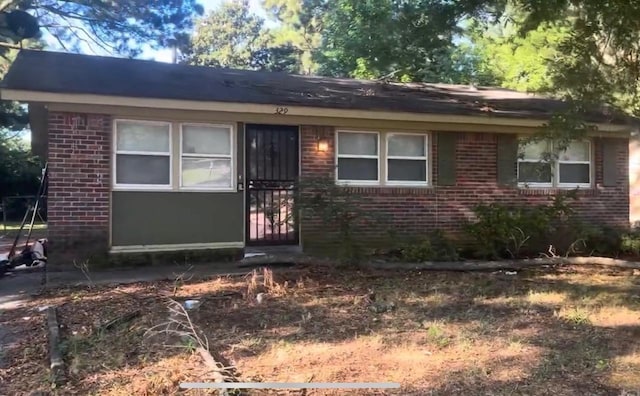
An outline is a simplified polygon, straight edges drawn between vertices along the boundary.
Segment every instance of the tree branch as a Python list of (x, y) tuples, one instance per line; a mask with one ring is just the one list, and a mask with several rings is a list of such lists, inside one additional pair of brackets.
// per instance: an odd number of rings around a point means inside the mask
[(4, 47), (14, 49), (22, 49), (22, 47), (20, 45), (11, 43), (1, 42), (0, 43), (0, 47)]

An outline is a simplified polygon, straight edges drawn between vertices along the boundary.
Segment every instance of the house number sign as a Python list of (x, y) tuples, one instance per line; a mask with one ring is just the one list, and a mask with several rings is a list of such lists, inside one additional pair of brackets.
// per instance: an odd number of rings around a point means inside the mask
[(277, 114), (284, 115), (288, 113), (288, 108), (286, 107), (276, 107), (275, 110), (275, 114)]

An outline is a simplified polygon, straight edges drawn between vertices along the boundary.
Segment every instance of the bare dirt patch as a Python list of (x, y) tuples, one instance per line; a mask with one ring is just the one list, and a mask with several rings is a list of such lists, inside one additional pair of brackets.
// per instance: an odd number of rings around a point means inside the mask
[[(3, 314), (0, 320), (21, 326), (36, 338), (10, 353), (11, 365), (0, 373), (8, 394), (25, 394), (34, 389), (48, 389), (44, 327), (36, 320), (16, 320), (23, 317), (40, 318), (33, 308), (53, 302), (57, 303), (67, 369), (68, 382), (52, 392), (62, 394), (176, 394), (180, 382), (214, 380), (188, 341), (169, 349), (158, 339), (143, 336), (146, 330), (167, 318), (166, 299), (196, 298), (202, 302), (191, 317), (207, 336), (214, 356), (236, 368), (237, 378), (244, 381), (333, 382), (399, 381), (403, 388), (394, 391), (330, 392), (310, 391), (306, 394), (537, 394), (541, 393), (617, 395), (640, 390), (640, 278), (625, 270), (567, 266), (523, 271), (516, 274), (338, 270), (325, 267), (309, 267), (306, 272), (277, 272), (272, 279), (226, 277), (177, 285), (168, 282), (54, 291), (21, 309)], [(109, 330), (100, 330), (102, 323), (133, 310), (140, 310), (141, 315)], [(302, 394), (292, 391), (278, 394)]]

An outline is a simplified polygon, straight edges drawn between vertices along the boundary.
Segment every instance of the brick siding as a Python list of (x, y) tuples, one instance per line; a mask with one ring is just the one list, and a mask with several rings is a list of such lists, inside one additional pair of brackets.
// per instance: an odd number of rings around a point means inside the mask
[(108, 248), (109, 230), (110, 180), (111, 117), (108, 115), (50, 112), (48, 123), (49, 140), (48, 147), (49, 174), (48, 193), (48, 219), (49, 261), (56, 265), (72, 264), (74, 260), (84, 260), (104, 256)]
[[(431, 178), (433, 187), (421, 188), (374, 187), (345, 187), (355, 194), (363, 194), (366, 198), (363, 208), (385, 214), (389, 222), (388, 226), (398, 234), (420, 236), (437, 229), (453, 233), (459, 232), (464, 221), (474, 218), (472, 208), (479, 203), (497, 202), (514, 205), (547, 203), (558, 189), (523, 189), (500, 186), (497, 181), (497, 151), (498, 133), (459, 133), (456, 149), (456, 184), (452, 186), (437, 186), (437, 133), (431, 136)], [(600, 141), (595, 138), (595, 188), (580, 190), (574, 207), (578, 215), (596, 224), (617, 227), (628, 227), (629, 221), (628, 140), (619, 139), (616, 160), (618, 171), (618, 180), (615, 187), (602, 187), (602, 153)], [(301, 131), (301, 178), (335, 177), (334, 149), (335, 145), (333, 129), (313, 126), (302, 126)], [(305, 247), (321, 244), (323, 235), (331, 234), (321, 219), (307, 218), (302, 220), (301, 234)], [(389, 231), (381, 227), (364, 227), (357, 232), (360, 238), (372, 241), (381, 241)], [(329, 151), (322, 153), (316, 152), (317, 135), (329, 140)]]
[[(49, 113), (49, 147), (48, 228), (50, 247), (49, 254), (52, 264), (65, 264), (106, 255), (109, 247), (109, 220), (111, 172), (111, 116), (100, 114), (53, 113)], [(507, 204), (544, 203), (557, 191), (553, 189), (522, 189), (500, 186), (497, 182), (497, 133), (459, 133), (456, 152), (457, 181), (455, 186), (437, 186), (437, 134), (431, 135), (431, 180), (434, 187), (422, 188), (390, 187), (346, 187), (353, 193), (368, 197), (363, 208), (387, 214), (390, 219), (390, 227), (399, 234), (420, 235), (436, 229), (453, 232), (459, 231), (462, 223), (473, 216), (472, 207), (480, 202), (499, 202)], [(615, 187), (602, 187), (602, 148), (597, 138), (595, 142), (595, 188), (581, 191), (575, 207), (578, 213), (597, 224), (626, 227), (629, 219), (628, 140), (619, 139), (616, 161), (618, 168), (618, 182)], [(303, 177), (335, 177), (334, 129), (329, 127), (301, 126), (301, 173)], [(319, 218), (303, 218), (301, 222), (301, 236), (305, 247), (322, 241), (328, 234), (326, 224)], [(384, 237), (388, 230), (368, 226), (360, 231), (360, 237), (375, 240)], [(329, 151), (321, 153), (316, 150), (318, 134), (329, 141)]]

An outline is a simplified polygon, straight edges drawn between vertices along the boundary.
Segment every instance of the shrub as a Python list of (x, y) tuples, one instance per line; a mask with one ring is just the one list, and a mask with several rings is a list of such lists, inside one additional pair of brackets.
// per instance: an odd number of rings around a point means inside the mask
[(443, 261), (452, 261), (460, 258), (453, 243), (442, 231), (436, 230), (427, 236), (414, 243), (406, 243), (400, 250), (400, 260), (408, 262)]
[(621, 244), (620, 249), (622, 253), (635, 256), (640, 256), (640, 234), (636, 231), (626, 234), (621, 236)]
[(365, 257), (366, 240), (359, 235), (361, 230), (369, 228), (384, 227), (385, 216), (381, 213), (367, 209), (365, 203), (369, 200), (366, 196), (354, 193), (347, 188), (337, 185), (332, 178), (324, 177), (308, 178), (300, 181), (295, 202), (296, 206), (304, 218), (313, 218), (320, 219), (326, 227), (323, 231), (323, 237), (333, 239), (331, 242), (337, 246), (336, 253), (338, 257), (348, 264), (356, 264)]
[(471, 241), (475, 249), (475, 255), (480, 257), (493, 259), (509, 257), (515, 258), (527, 253), (537, 253), (546, 248), (550, 241), (549, 237), (571, 222), (574, 213), (567, 201), (574, 196), (570, 195), (558, 195), (553, 198), (550, 205), (541, 205), (525, 207), (506, 206), (496, 203), (478, 205), (474, 209), (476, 220), (466, 225), (464, 229), (467, 236)]
[(580, 227), (577, 227), (580, 233), (581, 240), (584, 241), (584, 253), (592, 255), (595, 254), (599, 255), (616, 256), (620, 254), (623, 250), (625, 234), (620, 230), (615, 228), (604, 226), (605, 227), (589, 226), (584, 224), (580, 224)]

